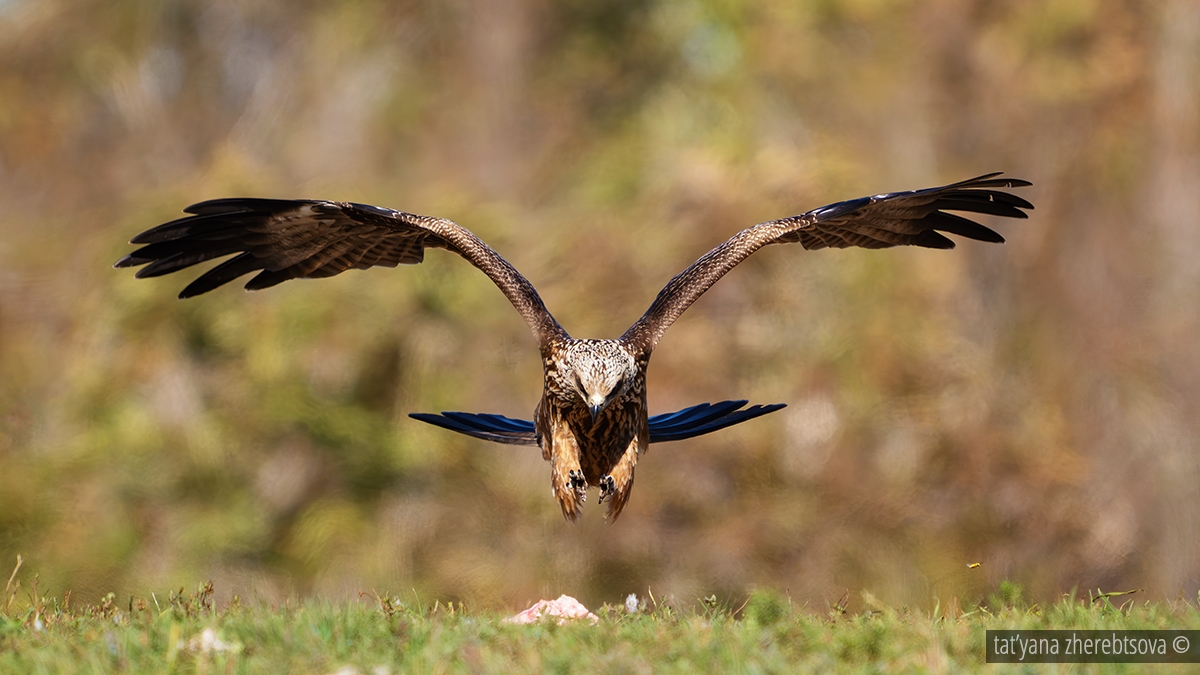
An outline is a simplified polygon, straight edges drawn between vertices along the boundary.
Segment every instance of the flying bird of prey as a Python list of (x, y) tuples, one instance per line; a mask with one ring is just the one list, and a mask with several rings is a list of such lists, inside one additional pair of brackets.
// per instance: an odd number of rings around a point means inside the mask
[(667, 283), (647, 310), (619, 339), (573, 339), (553, 317), (528, 279), (470, 231), (449, 220), (349, 202), (239, 198), (204, 201), (184, 209), (190, 215), (138, 234), (131, 243), (143, 246), (116, 262), (116, 267), (142, 266), (136, 277), (158, 277), (208, 260), (233, 255), (182, 289), (180, 299), (199, 295), (244, 275), (254, 273), (244, 288), (257, 291), (294, 278), (324, 278), (352, 269), (421, 263), (427, 248), (445, 249), (459, 255), (488, 275), (526, 321), (540, 348), (544, 371), (543, 393), (531, 422), (494, 415), (455, 412), (410, 415), (416, 419), (482, 439), (504, 443), (538, 445), (551, 465), (551, 487), (566, 519), (577, 520), (589, 486), (598, 486), (600, 503), (608, 502), (607, 519), (617, 519), (631, 493), (635, 466), (650, 444), (700, 436), (783, 408), (783, 404), (744, 407), (746, 400), (701, 404), (677, 412), (648, 417), (645, 379), (649, 358), (667, 328), (712, 285), (749, 255), (769, 244), (799, 243), (806, 249), (859, 247), (875, 249), (904, 245), (949, 249), (955, 246), (942, 232), (986, 242), (1004, 242), (994, 230), (947, 210), (1025, 219), (1031, 203), (1003, 189), (1030, 186), (1029, 182), (994, 173), (940, 187), (883, 194), (846, 201), (744, 229), (697, 260)]

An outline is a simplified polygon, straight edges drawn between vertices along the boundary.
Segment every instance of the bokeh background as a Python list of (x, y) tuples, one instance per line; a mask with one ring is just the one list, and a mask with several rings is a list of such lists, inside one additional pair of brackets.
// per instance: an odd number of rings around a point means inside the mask
[[(0, 0), (0, 558), (5, 576), (19, 553), (46, 593), (142, 595), (212, 579), (224, 597), (352, 596), (370, 590), (504, 608), (568, 592), (590, 605), (648, 592), (685, 604), (710, 595), (735, 603), (753, 588), (772, 588), (817, 611), (865, 589), (891, 604), (975, 603), (1008, 579), (1039, 600), (1067, 591), (1144, 589), (1150, 598), (1196, 598), (1200, 574), (1200, 4), (1186, 0), (819, 0), (418, 0), (400, 1)], [(408, 411), (471, 410), (529, 418), (540, 391), (540, 363), (524, 323), (480, 272), (437, 250), (419, 267), (351, 273), (246, 295), (234, 285), (186, 302), (174, 297), (193, 274), (144, 281), (111, 267), (132, 236), (200, 200), (225, 196), (318, 197), (366, 202), (452, 218), (471, 228), (529, 276), (561, 323), (576, 337), (617, 337), (673, 274), (742, 227), (865, 194), (938, 184), (997, 170), (1035, 182), (1020, 193), (1038, 206), (1030, 221), (993, 222), (1008, 244), (962, 243), (957, 250), (819, 251), (771, 246), (725, 277), (668, 332), (649, 369), (652, 413), (729, 397), (790, 404), (785, 411), (700, 439), (651, 447), (623, 518), (608, 526), (593, 503), (578, 526), (562, 522), (539, 451), (481, 442), (410, 421)]]

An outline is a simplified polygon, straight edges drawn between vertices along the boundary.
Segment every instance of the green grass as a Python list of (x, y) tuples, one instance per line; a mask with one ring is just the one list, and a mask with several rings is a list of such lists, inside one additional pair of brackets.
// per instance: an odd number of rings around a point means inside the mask
[[(222, 608), (213, 607), (211, 584), (194, 593), (116, 601), (111, 595), (98, 604), (81, 605), (42, 598), (23, 608), (8, 606), (0, 616), (0, 673), (174, 672), (179, 673), (443, 673), (540, 672), (666, 673), (876, 672), (952, 672), (1020, 669), (983, 664), (985, 629), (1077, 628), (1084, 629), (1199, 628), (1200, 612), (1190, 603), (1135, 603), (1124, 597), (1066, 597), (1049, 607), (1025, 606), (1019, 599), (1019, 590), (1007, 585), (985, 605), (966, 611), (938, 609), (931, 613), (887, 607), (864, 595), (869, 611), (852, 617), (834, 608), (820, 614), (793, 606), (782, 596), (766, 592), (754, 593), (741, 608), (728, 608), (703, 600), (686, 610), (661, 602), (633, 615), (621, 607), (600, 607), (598, 623), (510, 625), (500, 613), (471, 611), (455, 604), (405, 602), (389, 597), (365, 597), (359, 602), (298, 601), (280, 606), (235, 601)], [(1134, 671), (1138, 666), (1099, 666), (1099, 670)], [(1056, 666), (1029, 666), (1025, 672), (1047, 672)], [(1173, 672), (1173, 667), (1159, 665), (1154, 672)], [(1097, 665), (1079, 669), (1096, 673)]]

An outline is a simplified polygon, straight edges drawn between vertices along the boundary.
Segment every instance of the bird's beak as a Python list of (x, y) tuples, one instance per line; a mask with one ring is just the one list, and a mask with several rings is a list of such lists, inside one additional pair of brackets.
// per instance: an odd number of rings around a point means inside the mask
[(604, 408), (604, 404), (595, 404), (590, 406), (589, 405), (589, 409), (593, 426), (597, 420), (599, 415)]

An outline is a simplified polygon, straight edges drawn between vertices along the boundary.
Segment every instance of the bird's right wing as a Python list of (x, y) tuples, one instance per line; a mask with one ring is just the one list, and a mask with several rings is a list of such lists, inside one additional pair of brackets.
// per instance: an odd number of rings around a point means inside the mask
[[(688, 439), (723, 429), (781, 409), (786, 404), (755, 405), (742, 409), (748, 401), (743, 399), (716, 403), (704, 403), (671, 413), (660, 414), (649, 418), (649, 443), (658, 443)], [(441, 414), (411, 413), (409, 417), (450, 430), (481, 439), (500, 443), (520, 445), (538, 445), (538, 439), (533, 421), (514, 419), (495, 414), (454, 412), (442, 412)]]
[(264, 289), (290, 279), (331, 277), (346, 270), (422, 263), (425, 248), (441, 248), (458, 254), (480, 269), (495, 283), (527, 322), (542, 348), (565, 334), (528, 280), (473, 233), (452, 221), (350, 202), (237, 198), (212, 200), (190, 206), (184, 211), (193, 215), (160, 225), (135, 236), (131, 243), (144, 245), (117, 262), (115, 267), (145, 266), (135, 274), (140, 278), (168, 274), (205, 261), (232, 255), (229, 259), (204, 273), (180, 292), (181, 299), (202, 294), (246, 274), (257, 273), (244, 286), (249, 290)]

